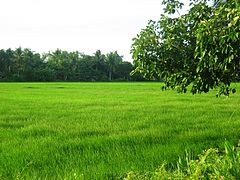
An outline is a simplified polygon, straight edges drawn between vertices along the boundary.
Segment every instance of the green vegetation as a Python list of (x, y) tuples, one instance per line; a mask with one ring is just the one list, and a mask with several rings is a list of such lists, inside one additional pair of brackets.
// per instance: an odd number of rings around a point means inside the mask
[[(171, 167), (177, 164), (179, 157), (184, 158), (186, 150), (191, 152), (191, 157), (195, 157), (205, 149), (214, 147), (223, 149), (225, 139), (234, 145), (238, 142), (240, 129), (240, 94), (234, 94), (228, 98), (224, 97), (214, 98), (215, 90), (203, 95), (178, 94), (174, 91), (160, 91), (161, 84), (157, 83), (0, 83), (0, 179), (35, 179), (39, 178), (98, 179), (111, 179), (124, 178), (131, 171), (143, 174), (147, 172), (154, 172), (163, 162), (167, 162), (167, 167)], [(235, 89), (240, 89), (237, 83)]]
[[(225, 143), (225, 151), (218, 153), (223, 148), (225, 139), (235, 146), (240, 138), (240, 95), (236, 94), (229, 98), (223, 97), (215, 98), (216, 88), (219, 90), (217, 95), (235, 93), (240, 88), (240, 84), (230, 85), (240, 80), (240, 50), (239, 46), (240, 20), (240, 3), (236, 0), (216, 0), (212, 6), (205, 0), (190, 0), (190, 9), (187, 14), (182, 15), (178, 12), (184, 4), (177, 0), (162, 0), (165, 12), (158, 22), (150, 21), (147, 27), (141, 31), (133, 41), (132, 50), (134, 61), (134, 66), (129, 62), (124, 62), (121, 56), (115, 51), (105, 55), (99, 50), (92, 55), (87, 55), (77, 52), (70, 52), (59, 50), (41, 55), (28, 49), (0, 50), (0, 81), (118, 81), (143, 80), (141, 74), (152, 80), (164, 79), (165, 85), (162, 89), (172, 88), (187, 94), (178, 94), (174, 91), (168, 92), (160, 90), (161, 83), (0, 83), (0, 179), (122, 179), (126, 177), (130, 179), (186, 178), (193, 179), (203, 178), (207, 179), (240, 178), (239, 169), (240, 162), (239, 147), (236, 149)], [(213, 147), (219, 148), (207, 150), (196, 159), (198, 154), (204, 150)], [(187, 93), (189, 88), (192, 94), (209, 92), (200, 96)], [(177, 11), (180, 16), (172, 17)], [(135, 67), (132, 76), (128, 75)], [(191, 152), (186, 157), (186, 152)]]
[[(227, 96), (232, 93), (236, 93), (236, 89), (230, 87), (232, 83), (240, 80), (240, 50), (239, 46), (240, 42), (240, 4), (239, 0), (214, 0), (215, 4), (209, 3), (209, 0), (191, 0), (187, 1), (179, 0), (163, 0), (162, 3), (165, 7), (165, 14), (162, 14), (159, 21), (149, 21), (148, 26), (139, 33), (134, 40), (132, 47), (132, 52), (134, 60), (134, 65), (137, 67), (135, 71), (140, 72), (146, 77), (151, 78), (163, 78), (165, 81), (164, 89), (169, 88), (176, 89), (180, 92), (185, 92), (190, 89), (193, 94), (205, 92), (220, 86), (218, 95), (223, 94)], [(181, 15), (179, 12), (185, 3), (190, 5), (190, 10), (185, 14)], [(187, 88), (189, 85), (191, 88)], [(177, 11), (178, 14), (176, 18)]]
[(63, 51), (59, 49), (55, 51), (40, 55), (40, 54), (33, 51), (29, 49), (22, 49), (21, 47), (14, 50), (10, 49), (5, 50), (3, 49), (0, 50), (0, 81), (14, 81), (18, 82), (35, 81), (39, 82), (52, 81), (121, 81), (140, 80), (145, 79), (138, 75), (130, 77), (130, 72), (134, 69), (133, 65), (129, 62), (123, 61), (122, 57), (116, 52), (111, 52), (105, 55), (99, 49), (92, 55), (88, 55), (81, 53), (77, 51), (73, 52)]
[(150, 173), (142, 175), (137, 174), (132, 171), (127, 174), (126, 180), (141, 179), (240, 179), (240, 147), (235, 148), (235, 147), (226, 142), (225, 146), (225, 150), (218, 149), (214, 149), (210, 148), (211, 149), (206, 150), (195, 160), (189, 159), (191, 158), (186, 158), (186, 160), (179, 159), (176, 169), (172, 171), (166, 168), (166, 164), (163, 163), (161, 167), (157, 169), (154, 173)]

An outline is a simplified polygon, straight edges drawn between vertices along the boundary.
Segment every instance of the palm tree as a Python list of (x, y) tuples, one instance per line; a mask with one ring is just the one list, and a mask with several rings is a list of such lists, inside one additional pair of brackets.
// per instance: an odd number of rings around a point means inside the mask
[(122, 56), (120, 56), (117, 52), (118, 51), (113, 52), (110, 52), (108, 55), (107, 53), (106, 62), (108, 70), (108, 78), (110, 82), (112, 80), (112, 76), (113, 74), (116, 70), (117, 65), (121, 63), (122, 61)]
[(23, 65), (22, 67), (24, 57), (23, 54), (22, 48), (21, 47), (17, 48), (14, 52), (14, 59), (15, 63), (14, 61), (15, 67), (16, 75), (19, 79), (20, 77), (20, 72), (23, 71)]
[(101, 50), (97, 50), (94, 55), (94, 67), (95, 71), (102, 71), (102, 73), (105, 69), (105, 64), (106, 56), (103, 54), (102, 54)]

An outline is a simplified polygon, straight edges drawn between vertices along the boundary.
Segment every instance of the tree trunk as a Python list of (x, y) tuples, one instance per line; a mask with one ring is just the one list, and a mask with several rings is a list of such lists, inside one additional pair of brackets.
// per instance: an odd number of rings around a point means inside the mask
[(112, 73), (113, 72), (109, 71), (109, 81), (113, 80), (112, 79)]

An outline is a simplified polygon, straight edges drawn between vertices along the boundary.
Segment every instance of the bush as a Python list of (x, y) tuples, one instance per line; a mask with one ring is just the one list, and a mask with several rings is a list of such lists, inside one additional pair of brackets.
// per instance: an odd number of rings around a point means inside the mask
[(209, 149), (202, 152), (196, 160), (191, 160), (190, 158), (186, 158), (186, 160), (179, 159), (179, 161), (177, 164), (177, 168), (170, 170), (167, 168), (167, 164), (163, 163), (155, 172), (150, 172), (143, 175), (136, 173), (132, 171), (126, 175), (125, 180), (146, 179), (216, 179), (220, 180), (227, 179), (240, 179), (240, 145), (235, 147), (227, 142), (225, 142), (225, 150), (215, 149)]

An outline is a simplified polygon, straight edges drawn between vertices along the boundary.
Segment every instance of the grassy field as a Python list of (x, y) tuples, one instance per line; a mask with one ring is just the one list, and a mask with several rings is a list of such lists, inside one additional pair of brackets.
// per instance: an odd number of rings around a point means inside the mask
[(235, 85), (238, 90), (237, 94), (233, 95), (228, 98), (224, 97), (216, 98), (214, 91), (208, 94), (197, 95), (185, 94), (178, 94), (174, 91), (161, 91), (161, 83), (0, 83), (0, 179), (34, 179), (38, 178), (57, 179), (63, 178), (72, 179), (115, 179), (122, 178), (130, 171), (143, 173), (149, 171), (155, 171), (163, 161), (174, 162), (185, 155), (185, 150), (191, 150), (193, 156), (210, 147), (222, 147), (225, 139), (236, 144), (240, 138), (240, 84)]

